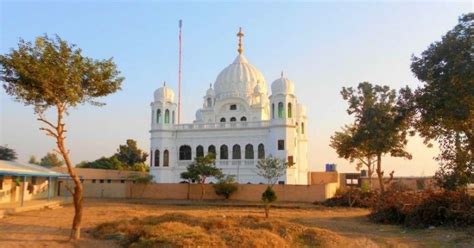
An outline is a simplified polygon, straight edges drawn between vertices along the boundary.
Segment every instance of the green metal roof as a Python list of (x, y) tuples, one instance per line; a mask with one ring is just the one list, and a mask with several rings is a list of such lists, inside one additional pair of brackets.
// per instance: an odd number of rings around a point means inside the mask
[(54, 177), (67, 177), (70, 175), (59, 173), (44, 167), (32, 164), (25, 163), (21, 163), (10, 161), (0, 160), (0, 175), (23, 176), (31, 176)]

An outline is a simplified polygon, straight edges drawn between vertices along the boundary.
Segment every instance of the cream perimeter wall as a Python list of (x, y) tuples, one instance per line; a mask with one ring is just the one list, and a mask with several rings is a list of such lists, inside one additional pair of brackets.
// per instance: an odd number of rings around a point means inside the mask
[[(84, 193), (85, 197), (121, 198), (138, 198), (162, 200), (184, 200), (188, 199), (188, 189), (189, 191), (189, 199), (194, 200), (200, 198), (201, 192), (200, 185), (196, 184), (147, 184), (149, 185), (126, 183), (96, 183), (84, 182)], [(312, 203), (316, 201), (323, 201), (329, 198), (333, 197), (339, 185), (338, 183), (326, 183), (328, 184), (305, 185), (276, 185), (273, 187), (278, 197), (278, 202), (299, 202)], [(267, 185), (241, 184), (238, 189), (230, 198), (230, 200), (254, 202), (261, 202), (261, 195), (266, 189)], [(205, 200), (218, 200), (224, 198), (215, 194), (212, 184), (205, 184), (205, 192)], [(64, 195), (64, 190), (60, 195)]]

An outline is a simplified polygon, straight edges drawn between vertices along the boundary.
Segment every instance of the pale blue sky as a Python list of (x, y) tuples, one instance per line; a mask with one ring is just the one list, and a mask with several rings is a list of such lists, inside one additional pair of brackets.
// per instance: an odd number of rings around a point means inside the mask
[[(72, 110), (67, 122), (69, 133), (67, 141), (74, 162), (93, 160), (103, 155), (110, 156), (126, 138), (136, 139), (144, 150), (149, 151), (150, 103), (155, 89), (165, 81), (176, 90), (177, 82), (177, 26), (179, 18), (184, 20), (183, 51), (183, 122), (191, 122), (206, 90), (221, 70), (231, 63), (236, 55), (236, 32), (241, 25), (245, 34), (245, 54), (248, 60), (263, 72), (268, 85), (279, 76), (281, 70), (294, 81), (299, 101), (307, 105), (309, 121), (311, 167), (315, 170), (322, 170), (325, 163), (336, 162), (340, 171), (354, 171), (354, 166), (338, 157), (329, 146), (329, 137), (352, 119), (345, 113), (346, 105), (339, 93), (342, 86), (355, 86), (362, 81), (385, 84), (398, 89), (406, 84), (414, 87), (419, 85), (409, 68), (411, 54), (418, 54), (453, 27), (461, 14), (473, 11), (471, 1), (443, 2), (373, 2), (251, 3), (168, 3), (153, 1), (104, 1), (100, 3), (73, 1), (68, 2), (54, 1), (1, 1), (0, 33), (1, 39), (0, 53), (4, 53), (15, 47), (20, 36), (28, 41), (43, 33), (56, 34), (82, 48), (85, 55), (95, 58), (113, 58), (125, 78), (121, 91), (104, 99), (107, 105), (101, 108), (85, 106)], [(14, 101), (2, 91), (0, 103), (0, 144), (7, 144), (19, 153), (21, 161), (26, 161), (30, 155), (42, 156), (56, 146), (53, 140), (40, 132), (31, 107), (26, 107)], [(385, 159), (387, 170), (396, 169), (396, 175), (432, 175), (438, 166), (433, 159), (438, 149), (428, 149), (417, 139), (413, 139), (407, 148), (414, 156), (414, 160)]]

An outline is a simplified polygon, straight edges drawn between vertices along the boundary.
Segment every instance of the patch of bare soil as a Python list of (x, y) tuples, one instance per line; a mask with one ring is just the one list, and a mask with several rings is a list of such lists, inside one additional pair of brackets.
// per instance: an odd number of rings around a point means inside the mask
[[(263, 209), (257, 207), (243, 206), (239, 207), (207, 206), (202, 203), (188, 204), (139, 200), (86, 199), (83, 220), (82, 239), (75, 243), (67, 242), (73, 214), (73, 206), (69, 205), (63, 208), (48, 210), (42, 210), (20, 213), (0, 219), (0, 247), (92, 247), (96, 248), (105, 247), (120, 247), (116, 237), (110, 237), (104, 240), (93, 237), (93, 229), (102, 223), (118, 221), (130, 221), (135, 218), (142, 219), (148, 216), (160, 216), (166, 214), (183, 214), (199, 219), (215, 218), (230, 219), (236, 223), (246, 218), (257, 218), (258, 222), (266, 223), (258, 218), (263, 217)], [(293, 225), (310, 230), (315, 227), (317, 232), (313, 234), (308, 230), (305, 235), (297, 235), (303, 240), (302, 244), (315, 236), (324, 236), (323, 233), (341, 240), (341, 242), (349, 241), (346, 247), (368, 247), (377, 245), (381, 247), (474, 247), (474, 233), (473, 229), (461, 230), (455, 230), (443, 228), (416, 230), (409, 230), (401, 227), (373, 224), (366, 219), (367, 210), (357, 209), (314, 207), (306, 205), (299, 208), (272, 208), (269, 222), (282, 223), (282, 225)], [(158, 236), (162, 231), (175, 238), (179, 238), (180, 232), (172, 231), (177, 228), (192, 236), (204, 230), (201, 225), (191, 225), (177, 221), (162, 222), (155, 231)], [(268, 230), (265, 235), (276, 235), (273, 241), (278, 242), (280, 236)], [(244, 234), (262, 236), (264, 228), (258, 234), (252, 233)], [(214, 240), (214, 236), (201, 238), (198, 234), (198, 238)], [(247, 228), (250, 232), (257, 229)], [(216, 236), (219, 229), (216, 226)], [(221, 229), (225, 228), (224, 224)]]

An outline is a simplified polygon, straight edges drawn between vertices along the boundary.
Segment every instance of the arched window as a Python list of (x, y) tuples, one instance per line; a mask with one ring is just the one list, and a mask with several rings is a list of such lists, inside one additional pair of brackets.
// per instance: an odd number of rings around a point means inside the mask
[(272, 113), (272, 119), (276, 118), (275, 117), (275, 105), (276, 104), (272, 103), (272, 111), (271, 109)]
[(296, 133), (299, 133), (299, 125), (297, 121), (295, 125), (296, 131)]
[(228, 158), (228, 147), (226, 145), (222, 145), (220, 148), (220, 159), (223, 160), (229, 159)]
[(279, 102), (278, 105), (278, 118), (284, 118), (284, 104), (281, 102)]
[(157, 148), (155, 151), (154, 164), (155, 167), (159, 167), (160, 165), (160, 152)]
[(153, 165), (153, 157), (154, 153), (153, 155), (153, 150), (150, 150), (150, 164), (149, 164), (151, 168)]
[(220, 121), (220, 122), (224, 123), (222, 122), (226, 122), (226, 119), (225, 118), (221, 118)]
[(264, 146), (263, 144), (259, 144), (258, 147), (258, 159), (264, 159), (265, 157), (265, 151)]
[(304, 124), (302, 121), (301, 126), (301, 132), (303, 135), (305, 131), (304, 127), (305, 129)]
[(170, 122), (170, 113), (168, 109), (166, 109), (165, 112), (165, 118), (164, 122), (165, 124), (169, 124)]
[(230, 122), (235, 122), (236, 120), (236, 118), (235, 117), (231, 117)]
[(287, 107), (288, 109), (287, 110), (288, 114), (288, 118), (292, 118), (292, 104), (290, 103), (289, 102)]
[(157, 113), (156, 116), (156, 123), (160, 123), (161, 119), (161, 111), (159, 108), (156, 113)]
[(168, 167), (169, 165), (169, 151), (167, 150), (165, 150), (163, 156), (163, 165), (164, 167)]
[(232, 159), (241, 159), (241, 150), (240, 146), (236, 144), (236, 145), (233, 146), (232, 153)]
[(172, 124), (175, 124), (175, 111), (172, 111)]
[(191, 160), (192, 158), (192, 152), (191, 147), (187, 145), (184, 145), (179, 148), (179, 159), (182, 160)]
[(208, 154), (213, 154), (215, 158), (216, 154), (216, 147), (214, 145), (210, 145), (208, 148)]
[(204, 150), (203, 146), (199, 145), (198, 147), (197, 145), (196, 152), (196, 157), (204, 157)]
[(245, 147), (245, 159), (254, 159), (254, 154), (253, 145), (249, 144), (248, 143)]
[(241, 117), (240, 121), (245, 122), (247, 121), (247, 119), (244, 115), (243, 117)]
[(207, 107), (212, 107), (212, 99), (211, 98), (207, 98)]

